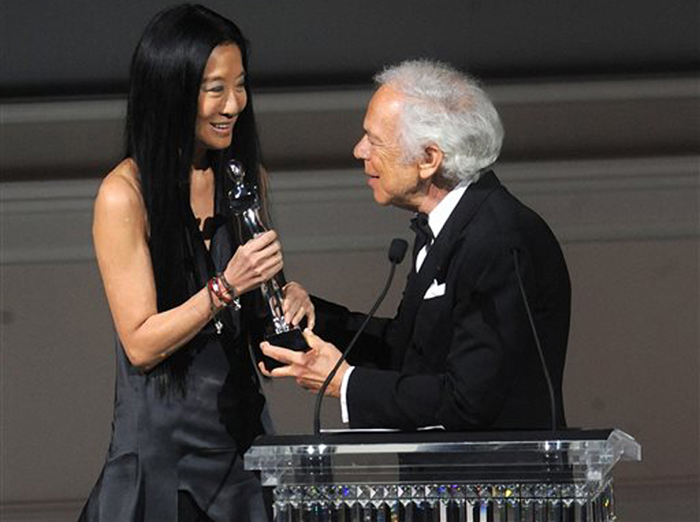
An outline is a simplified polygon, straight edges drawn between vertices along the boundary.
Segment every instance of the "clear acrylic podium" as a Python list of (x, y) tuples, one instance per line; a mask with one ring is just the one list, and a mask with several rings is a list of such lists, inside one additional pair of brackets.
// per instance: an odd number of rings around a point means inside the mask
[(245, 469), (259, 471), (263, 485), (273, 487), (275, 522), (375, 521), (520, 522), (606, 522), (616, 520), (613, 495), (612, 467), (620, 460), (641, 461), (641, 447), (631, 436), (619, 430), (566, 430), (553, 432), (449, 433), (445, 432), (324, 434), (319, 436), (261, 436), (245, 455)]

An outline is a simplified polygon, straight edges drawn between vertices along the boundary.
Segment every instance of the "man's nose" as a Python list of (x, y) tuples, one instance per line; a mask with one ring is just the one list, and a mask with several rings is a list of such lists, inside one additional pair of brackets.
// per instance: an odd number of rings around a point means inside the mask
[(354, 157), (358, 159), (364, 160), (368, 158), (368, 154), (369, 146), (367, 137), (368, 136), (364, 135), (358, 142), (355, 146), (353, 152)]

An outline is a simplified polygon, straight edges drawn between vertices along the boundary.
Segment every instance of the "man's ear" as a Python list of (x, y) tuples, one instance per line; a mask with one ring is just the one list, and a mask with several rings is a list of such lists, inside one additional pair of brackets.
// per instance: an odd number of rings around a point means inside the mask
[(422, 159), (418, 163), (420, 177), (425, 180), (431, 178), (434, 174), (440, 170), (444, 157), (443, 151), (435, 144), (431, 144), (425, 147)]

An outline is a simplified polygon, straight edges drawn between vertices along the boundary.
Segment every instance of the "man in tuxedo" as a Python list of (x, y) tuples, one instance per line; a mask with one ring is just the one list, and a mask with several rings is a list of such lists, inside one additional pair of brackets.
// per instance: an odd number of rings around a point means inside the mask
[[(487, 96), (472, 79), (444, 64), (424, 60), (406, 62), (381, 72), (376, 78), (378, 86), (369, 104), (364, 121), (364, 134), (355, 147), (354, 156), (362, 161), (375, 199), (380, 205), (393, 205), (416, 213), (411, 226), (417, 232), (412, 269), (396, 316), (392, 319), (372, 319), (355, 352), (341, 367), (325, 393), (340, 398), (344, 420), (352, 427), (382, 427), (409, 430), (437, 424), (449, 430), (496, 429), (536, 429), (550, 427), (554, 408), (557, 427), (565, 426), (561, 389), (570, 318), (570, 280), (560, 246), (546, 223), (502, 186), (491, 168), (500, 154), (503, 132), (498, 113)], [(304, 332), (312, 349), (304, 354), (262, 343), (263, 352), (287, 365), (265, 373), (272, 377), (293, 377), (304, 387), (317, 390), (341, 354), (335, 345), (342, 346), (365, 317), (321, 300), (316, 300), (316, 333)]]

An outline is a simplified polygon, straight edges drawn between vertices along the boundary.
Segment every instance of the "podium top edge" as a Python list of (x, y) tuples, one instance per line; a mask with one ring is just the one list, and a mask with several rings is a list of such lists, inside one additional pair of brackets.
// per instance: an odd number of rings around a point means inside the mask
[(263, 447), (268, 446), (293, 446), (355, 444), (370, 444), (433, 443), (461, 443), (468, 442), (475, 443), (498, 442), (507, 443), (530, 442), (561, 441), (567, 442), (578, 441), (608, 440), (613, 433), (620, 430), (610, 429), (568, 429), (553, 431), (502, 431), (480, 432), (448, 432), (435, 430), (415, 432), (371, 432), (360, 430), (349, 430), (344, 432), (324, 433), (317, 435), (262, 435), (255, 439), (253, 446)]

